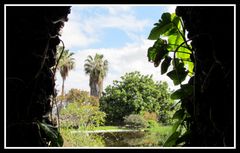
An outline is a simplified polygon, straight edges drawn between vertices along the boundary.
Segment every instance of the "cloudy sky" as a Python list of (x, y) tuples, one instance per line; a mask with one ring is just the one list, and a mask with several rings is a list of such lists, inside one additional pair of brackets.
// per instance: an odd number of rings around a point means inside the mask
[[(155, 81), (167, 81), (171, 89), (176, 89), (170, 79), (165, 75), (161, 75), (159, 67), (155, 68), (153, 63), (148, 62), (147, 53), (148, 48), (152, 46), (154, 42), (147, 39), (148, 36), (153, 26), (161, 17), (162, 13), (167, 12), (174, 12), (176, 7), (175, 5), (165, 6), (158, 6), (154, 5), (150, 6), (118, 5), (104, 5), (98, 6), (76, 5), (71, 7), (71, 14), (69, 14), (69, 21), (65, 23), (62, 33), (61, 39), (64, 41), (65, 47), (75, 54), (74, 55), (76, 65), (75, 69), (70, 72), (65, 82), (65, 94), (72, 88), (77, 88), (83, 90), (90, 91), (89, 84), (89, 76), (85, 75), (84, 68), (84, 61), (88, 55), (94, 56), (97, 53), (103, 54), (109, 63), (109, 71), (104, 81), (104, 88), (108, 85), (112, 84), (112, 80), (119, 80), (126, 72), (139, 71), (143, 74), (152, 74)], [(60, 92), (61, 88), (62, 80), (59, 73), (57, 73), (56, 87)]]

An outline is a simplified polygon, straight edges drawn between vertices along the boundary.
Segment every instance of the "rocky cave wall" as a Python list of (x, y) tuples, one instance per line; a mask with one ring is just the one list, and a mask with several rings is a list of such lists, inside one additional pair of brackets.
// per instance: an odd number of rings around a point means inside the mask
[(52, 102), (52, 98), (55, 94), (55, 89), (54, 70), (50, 68), (56, 64), (56, 47), (60, 42), (59, 35), (60, 31), (64, 24), (68, 19), (67, 17), (70, 12), (70, 7), (38, 6), (29, 7), (27, 6), (6, 6), (6, 30), (7, 43), (6, 50), (7, 92), (6, 102), (7, 132), (6, 136), (7, 142), (7, 146), (46, 146), (46, 140), (44, 141), (37, 121), (52, 124), (48, 117), (51, 112)]
[(188, 82), (195, 86), (195, 97), (182, 104), (187, 110), (191, 116), (190, 127), (191, 134), (187, 141), (186, 146), (233, 146), (234, 112), (234, 81), (234, 37), (234, 14), (233, 7), (230, 6), (226, 7), (177, 7), (176, 12), (178, 16), (182, 17), (185, 27), (188, 32), (188, 38), (192, 40), (191, 44), (194, 50), (195, 72), (195, 77)]

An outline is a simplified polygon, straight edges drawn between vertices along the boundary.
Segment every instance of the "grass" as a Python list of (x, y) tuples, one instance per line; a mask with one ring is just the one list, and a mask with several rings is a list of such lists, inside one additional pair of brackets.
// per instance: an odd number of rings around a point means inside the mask
[[(170, 134), (172, 129), (172, 126), (164, 126), (160, 125), (158, 126), (157, 126), (149, 128), (144, 128), (144, 130), (152, 132), (158, 132), (163, 134), (166, 135)], [(100, 126), (99, 127), (95, 127), (93, 128), (94, 132), (96, 130), (119, 130), (130, 129), (123, 126)]]
[(103, 147), (105, 146), (104, 142), (102, 138), (94, 135), (89, 135), (82, 133), (71, 133), (72, 129), (62, 128), (61, 129), (61, 134), (64, 140), (63, 148), (64, 147)]
[(143, 129), (151, 132), (157, 132), (166, 134), (170, 134), (172, 129), (172, 126), (165, 126), (159, 125), (159, 126), (148, 128)]
[(94, 132), (96, 130), (119, 130), (126, 129), (126, 128), (118, 126), (100, 126), (99, 127), (95, 127), (93, 128)]

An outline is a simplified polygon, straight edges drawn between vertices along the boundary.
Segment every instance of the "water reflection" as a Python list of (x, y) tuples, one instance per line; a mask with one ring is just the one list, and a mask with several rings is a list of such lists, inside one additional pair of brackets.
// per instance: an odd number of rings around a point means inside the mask
[(140, 131), (136, 132), (108, 132), (95, 134), (93, 135), (97, 135), (102, 138), (106, 147), (158, 147), (162, 146), (167, 136), (165, 135), (163, 135), (157, 132), (149, 132)]

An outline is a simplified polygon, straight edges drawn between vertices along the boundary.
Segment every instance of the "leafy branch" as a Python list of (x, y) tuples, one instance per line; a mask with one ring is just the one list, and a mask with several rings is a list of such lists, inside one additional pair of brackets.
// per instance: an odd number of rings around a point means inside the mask
[[(194, 75), (193, 69), (196, 61), (194, 57), (192, 48), (188, 42), (195, 38), (187, 39), (185, 35), (185, 28), (183, 23), (180, 17), (176, 16), (175, 13), (169, 14), (171, 13), (163, 13), (159, 22), (154, 24), (155, 26), (151, 31), (149, 35), (148, 39), (155, 41), (154, 45), (148, 49), (148, 60), (154, 63), (154, 66), (157, 67), (161, 64), (161, 74), (167, 73), (167, 75), (173, 82), (175, 86), (180, 84), (180, 88), (171, 94), (171, 98), (174, 100), (181, 99), (179, 102), (183, 103), (187, 97), (192, 96), (193, 92), (193, 85), (187, 84), (181, 84), (186, 78), (187, 75), (192, 76)], [(184, 108), (181, 104), (181, 108), (173, 115), (173, 119), (178, 119), (173, 126), (172, 134), (167, 140), (163, 146), (176, 146), (180, 143), (184, 142), (187, 138), (190, 132), (187, 128), (189, 127), (184, 125), (190, 117), (185, 107)], [(174, 68), (168, 73), (168, 69), (171, 64)], [(183, 135), (182, 128), (185, 127), (186, 131)], [(173, 57), (168, 53), (173, 52)], [(178, 127), (181, 126), (181, 128)]]

